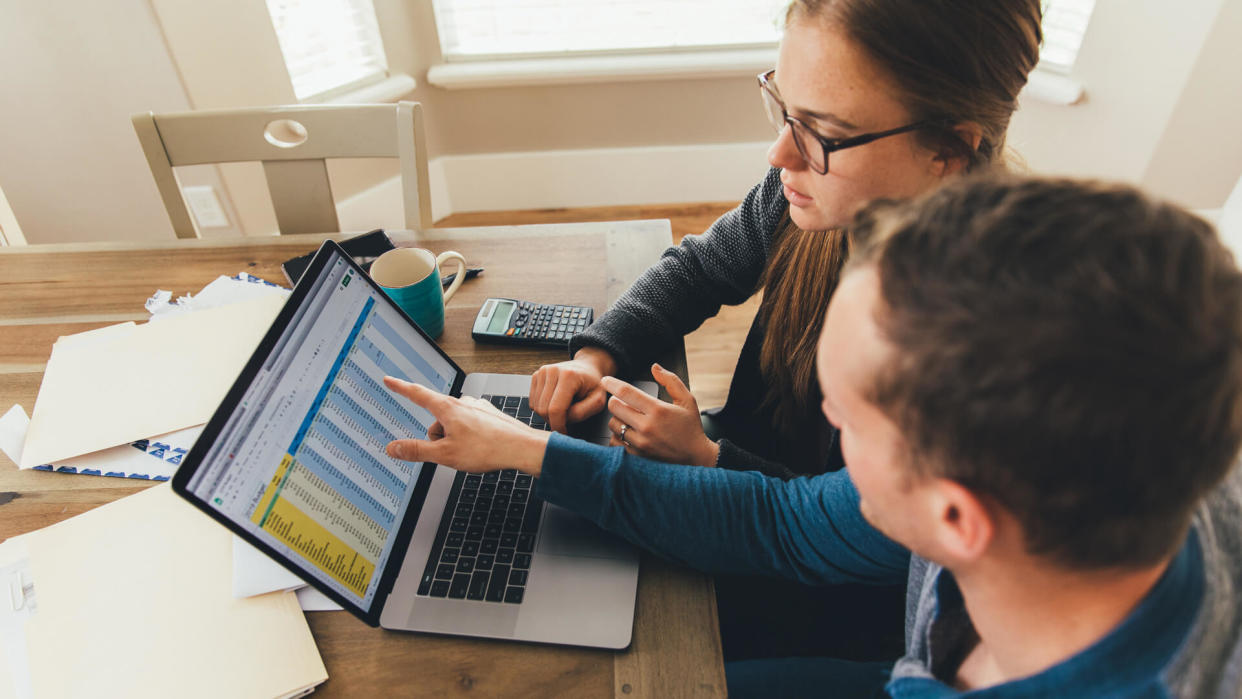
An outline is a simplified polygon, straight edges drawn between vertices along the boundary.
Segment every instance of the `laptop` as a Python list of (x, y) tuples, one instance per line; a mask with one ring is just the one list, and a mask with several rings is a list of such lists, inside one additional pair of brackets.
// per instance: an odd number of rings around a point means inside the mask
[[(513, 470), (468, 475), (437, 464), (404, 462), (387, 457), (384, 447), (392, 438), (423, 437), (434, 418), (428, 412), (382, 387), (382, 376), (390, 375), (423, 384), (448, 395), (481, 397), (533, 427), (548, 429), (528, 405), (529, 376), (465, 372), (403, 313), (335, 242), (325, 241), (265, 337), (173, 478), (174, 491), (370, 625), (392, 629), (616, 649), (626, 648), (631, 640), (638, 573), (638, 553), (628, 544), (565, 509), (538, 500), (531, 477)], [(606, 412), (588, 427), (595, 442), (608, 443)], [(642, 389), (654, 394), (654, 383), (646, 382)]]

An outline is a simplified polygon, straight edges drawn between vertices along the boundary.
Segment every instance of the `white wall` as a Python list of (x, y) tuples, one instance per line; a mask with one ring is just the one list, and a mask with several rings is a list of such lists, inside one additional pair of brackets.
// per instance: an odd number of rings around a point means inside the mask
[(1242, 35), (1242, 1), (1231, 0), (1225, 2), (1206, 39), (1142, 180), (1143, 185), (1192, 207), (1206, 208), (1219, 206), (1231, 190), (1231, 183), (1242, 179)]

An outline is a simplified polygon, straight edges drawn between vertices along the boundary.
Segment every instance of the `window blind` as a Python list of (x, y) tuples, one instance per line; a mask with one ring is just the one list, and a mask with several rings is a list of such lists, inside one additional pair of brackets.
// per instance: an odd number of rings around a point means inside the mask
[(1083, 41), (1089, 21), (1095, 5), (1095, 0), (1045, 0), (1043, 7), (1043, 21), (1044, 43), (1041, 52), (1041, 67), (1067, 74), (1072, 69)]
[(384, 77), (388, 70), (372, 0), (266, 0), (295, 95), (300, 102), (349, 86)]
[[(489, 58), (551, 56), (580, 53), (623, 52), (688, 48), (772, 45), (779, 41), (787, 0), (433, 0), (443, 57), (447, 61)], [(1044, 0), (1044, 45), (1040, 56), (1044, 67), (1066, 73), (1073, 67), (1096, 0)]]
[(443, 57), (447, 60), (524, 56), (554, 56), (570, 53), (615, 52), (693, 48), (773, 45), (779, 40), (786, 0), (433, 0)]

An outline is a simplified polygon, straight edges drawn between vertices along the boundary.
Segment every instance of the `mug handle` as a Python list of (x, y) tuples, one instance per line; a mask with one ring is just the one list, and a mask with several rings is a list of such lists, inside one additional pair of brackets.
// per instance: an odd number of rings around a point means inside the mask
[(437, 268), (441, 267), (446, 261), (453, 260), (457, 261), (458, 267), (455, 279), (443, 293), (443, 300), (446, 305), (464, 281), (465, 278), (466, 264), (464, 256), (460, 253), (455, 251), (446, 251), (437, 256), (436, 261)]

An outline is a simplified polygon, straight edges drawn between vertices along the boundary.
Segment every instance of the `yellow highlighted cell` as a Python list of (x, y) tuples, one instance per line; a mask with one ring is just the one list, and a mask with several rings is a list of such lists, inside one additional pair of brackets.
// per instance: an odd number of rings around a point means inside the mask
[(263, 526), (265, 518), (273, 502), (278, 496), (283, 485), (284, 481), (294, 462), (292, 454), (285, 454), (271, 479), (251, 517), (252, 521), (259, 526)]
[(376, 565), (347, 545), (309, 516), (283, 498), (276, 498), (261, 529), (270, 533), (359, 596), (364, 596)]

